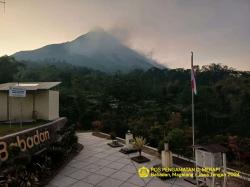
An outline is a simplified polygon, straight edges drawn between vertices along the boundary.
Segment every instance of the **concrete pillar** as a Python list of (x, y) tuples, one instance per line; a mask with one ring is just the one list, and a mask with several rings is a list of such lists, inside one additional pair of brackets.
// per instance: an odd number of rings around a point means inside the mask
[(128, 129), (128, 131), (125, 136), (125, 138), (126, 148), (131, 149), (133, 148), (133, 143), (132, 145), (133, 139), (133, 135)]
[(164, 149), (161, 153), (162, 163), (162, 167), (171, 167), (173, 166), (173, 162), (172, 153), (169, 149), (169, 147), (167, 143), (164, 144)]

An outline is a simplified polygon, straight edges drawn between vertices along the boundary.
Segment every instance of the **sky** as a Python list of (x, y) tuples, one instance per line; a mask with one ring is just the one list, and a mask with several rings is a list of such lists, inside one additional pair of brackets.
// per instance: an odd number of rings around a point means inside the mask
[(84, 34), (97, 27), (100, 27), (111, 32), (118, 37), (128, 46), (156, 60), (160, 63), (170, 68), (190, 68), (190, 51), (194, 51), (194, 64), (200, 66), (212, 63), (221, 63), (240, 70), (250, 70), (250, 0), (6, 0), (6, 9), (4, 14), (3, 7), (0, 3), (0, 55), (10, 55), (19, 51), (36, 49), (48, 44), (70, 41), (79, 36)]

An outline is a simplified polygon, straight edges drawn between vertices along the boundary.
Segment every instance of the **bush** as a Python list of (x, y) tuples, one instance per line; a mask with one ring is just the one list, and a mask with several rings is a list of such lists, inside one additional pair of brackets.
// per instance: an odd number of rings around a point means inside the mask
[(185, 140), (184, 131), (180, 129), (176, 128), (172, 130), (171, 130), (165, 138), (159, 142), (158, 147), (159, 152), (161, 152), (164, 148), (164, 143), (168, 142), (169, 144), (169, 148), (172, 152), (183, 155), (185, 154)]
[(50, 147), (47, 152), (48, 157), (52, 158), (51, 159), (52, 165), (55, 165), (55, 163), (62, 161), (65, 156), (65, 154), (66, 150), (61, 146), (54, 145)]
[(8, 186), (35, 186), (33, 187), (39, 186), (39, 178), (51, 176), (51, 168), (56, 168), (63, 162), (65, 158), (70, 152), (74, 151), (77, 146), (78, 139), (75, 133), (75, 125), (68, 125), (68, 124), (58, 131), (59, 139), (48, 147), (46, 150), (38, 154), (32, 156), (26, 152), (22, 152), (19, 147), (15, 146), (10, 146), (8, 152), (9, 150), (9, 159), (1, 165), (0, 176), (1, 178), (0, 185), (1, 187), (2, 182)]
[(92, 124), (92, 128), (96, 131), (101, 131), (103, 129), (103, 125), (101, 121), (93, 121)]
[(111, 140), (115, 140), (116, 138), (116, 133), (114, 131), (110, 133), (110, 138)]

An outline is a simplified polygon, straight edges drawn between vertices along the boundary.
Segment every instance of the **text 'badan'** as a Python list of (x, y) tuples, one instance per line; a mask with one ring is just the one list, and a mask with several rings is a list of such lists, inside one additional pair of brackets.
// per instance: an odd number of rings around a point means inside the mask
[(47, 130), (40, 132), (37, 129), (33, 135), (34, 136), (29, 136), (22, 138), (21, 138), (18, 136), (15, 137), (16, 141), (14, 142), (9, 143), (0, 140), (0, 161), (5, 161), (7, 160), (9, 155), (8, 152), (8, 147), (12, 146), (16, 146), (20, 147), (21, 152), (22, 151), (26, 151), (33, 148), (33, 147), (43, 143), (48, 140), (50, 139), (50, 135), (48, 130)]

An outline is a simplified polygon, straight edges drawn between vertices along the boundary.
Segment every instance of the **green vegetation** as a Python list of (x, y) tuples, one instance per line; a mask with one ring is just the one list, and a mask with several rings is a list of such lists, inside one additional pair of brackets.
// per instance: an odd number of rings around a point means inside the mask
[[(129, 73), (124, 74), (119, 72), (113, 74), (109, 74), (80, 67), (69, 65), (65, 63), (44, 64), (20, 63), (9, 57), (1, 57), (0, 63), (12, 63), (16, 66), (1, 66), (0, 78), (0, 82), (6, 82), (15, 80), (24, 81), (62, 81), (60, 88), (60, 116), (67, 116), (71, 124), (75, 123), (78, 129), (87, 130), (93, 127), (106, 133), (115, 132), (117, 136), (123, 137), (129, 128), (136, 136), (141, 136), (146, 137), (149, 145), (156, 147), (162, 148), (163, 140), (168, 141), (173, 150), (183, 155), (192, 156), (192, 151), (191, 147), (192, 141), (191, 116), (191, 99), (190, 70), (182, 69), (164, 69), (152, 68), (146, 71), (140, 70), (135, 70)], [(195, 137), (196, 143), (222, 143), (230, 149), (229, 157), (231, 161), (238, 160), (249, 162), (250, 143), (249, 139), (250, 129), (250, 72), (239, 71), (219, 64), (211, 64), (203, 67), (196, 66), (196, 73), (198, 90), (198, 94), (195, 98)], [(12, 76), (7, 79), (1, 73), (4, 72), (13, 72)], [(230, 142), (230, 138), (236, 136), (234, 143)]]
[(58, 131), (57, 141), (54, 142), (44, 149), (40, 150), (40, 151), (33, 155), (28, 152), (22, 152), (18, 146), (9, 146), (9, 158), (4, 162), (0, 163), (1, 170), (0, 171), (0, 186), (30, 186), (35, 187), (42, 186), (46, 186), (49, 180), (60, 170), (61, 166), (70, 160), (80, 151), (82, 147), (78, 144), (78, 140), (75, 131), (75, 125), (66, 124), (63, 128)]
[(22, 127), (19, 123), (17, 124), (11, 124), (11, 128), (9, 124), (0, 124), (0, 137), (8, 134), (17, 132), (23, 130), (28, 129), (34, 127), (38, 126), (36, 125), (40, 125), (42, 124), (40, 121), (39, 123), (25, 124), (22, 125)]

